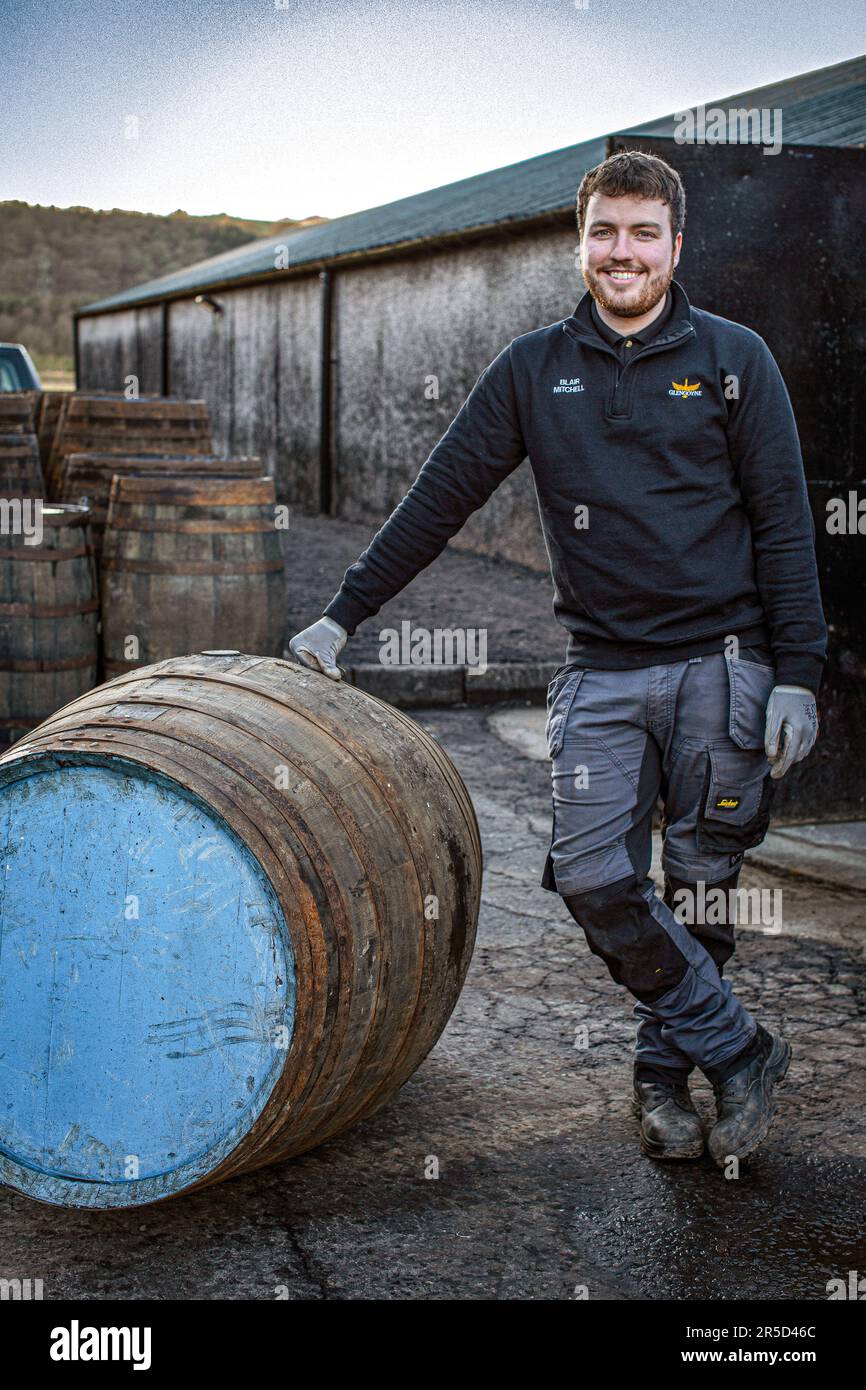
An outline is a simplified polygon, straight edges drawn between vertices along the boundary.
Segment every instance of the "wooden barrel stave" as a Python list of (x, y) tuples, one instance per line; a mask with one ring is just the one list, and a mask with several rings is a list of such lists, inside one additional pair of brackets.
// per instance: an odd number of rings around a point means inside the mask
[(48, 496), (53, 498), (56, 494), (50, 491), (51, 481), (50, 467), (57, 425), (61, 412), (63, 400), (69, 393), (51, 390), (43, 392), (37, 424), (37, 433), (41, 463), (46, 485), (49, 489)]

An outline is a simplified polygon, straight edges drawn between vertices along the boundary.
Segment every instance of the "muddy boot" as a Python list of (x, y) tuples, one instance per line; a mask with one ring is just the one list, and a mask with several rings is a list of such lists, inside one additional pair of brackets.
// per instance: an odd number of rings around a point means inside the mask
[(640, 1144), (642, 1152), (649, 1157), (662, 1160), (698, 1158), (704, 1153), (704, 1136), (702, 1124), (693, 1104), (687, 1083), (677, 1084), (634, 1078), (634, 1110), (640, 1120)]
[(716, 1099), (717, 1121), (710, 1133), (708, 1141), (709, 1152), (718, 1166), (723, 1168), (730, 1156), (742, 1160), (754, 1151), (768, 1134), (775, 1112), (773, 1087), (785, 1077), (791, 1058), (791, 1047), (787, 1041), (759, 1027), (757, 1050), (745, 1066), (723, 1081), (713, 1084)]

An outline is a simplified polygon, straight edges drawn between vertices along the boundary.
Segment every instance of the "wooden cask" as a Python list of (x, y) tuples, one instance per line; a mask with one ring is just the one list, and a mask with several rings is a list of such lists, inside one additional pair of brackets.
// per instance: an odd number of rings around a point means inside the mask
[(178, 476), (206, 478), (260, 478), (262, 474), (261, 459), (254, 456), (223, 458), (206, 455), (147, 455), (71, 454), (65, 460), (60, 495), (63, 501), (83, 503), (89, 507), (91, 540), (96, 556), (101, 554), (112, 479), (117, 476), (174, 478)]
[(86, 507), (48, 506), (41, 508), (42, 542), (31, 545), (24, 534), (0, 534), (0, 744), (11, 743), (60, 707), (96, 684), (98, 664), (98, 602), (95, 571), (89, 544)]
[[(42, 392), (39, 406), (37, 432), (43, 473), (51, 492), (52, 499), (60, 500), (59, 488), (50, 488), (53, 481), (52, 466), (52, 455), (59, 422), (63, 411), (64, 404), (69, 402), (74, 396), (103, 397), (118, 399), (125, 398), (123, 392), (98, 391), (71, 391), (49, 390)], [(139, 399), (154, 399), (151, 395), (142, 395)]]
[(46, 495), (37, 439), (35, 433), (0, 433), (0, 498), (27, 497), (45, 499)]
[(167, 397), (142, 396), (136, 399), (94, 393), (88, 394), (71, 392), (62, 404), (56, 427), (46, 480), (52, 497), (60, 496), (65, 458), (71, 453), (152, 454), (213, 454), (208, 408), (204, 401)]
[(34, 434), (36, 427), (36, 413), (38, 409), (40, 391), (29, 391), (0, 392), (0, 434)]
[(8, 868), (0, 929), (14, 926), (15, 945), (0, 960), (0, 1182), (47, 1203), (85, 1207), (131, 1207), (164, 1199), (311, 1150), (376, 1112), (414, 1072), (442, 1033), (462, 986), (475, 940), (482, 866), (478, 828), (467, 789), (443, 749), (406, 715), (361, 690), (292, 662), (207, 652), (129, 673), (73, 702), (0, 759), (0, 852)]
[(112, 483), (100, 568), (102, 607), (103, 670), (106, 677), (166, 658), (211, 648), (245, 648), (261, 656), (281, 653), (286, 609), (284, 566), (275, 514), (275, 493), (273, 479), (213, 480), (116, 477)]

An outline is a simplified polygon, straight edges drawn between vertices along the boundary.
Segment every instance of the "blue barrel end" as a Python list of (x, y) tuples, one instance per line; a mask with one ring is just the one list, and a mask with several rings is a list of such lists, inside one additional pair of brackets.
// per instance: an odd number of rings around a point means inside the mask
[(0, 789), (0, 1182), (47, 1203), (95, 1207), (133, 1206), (173, 1195), (215, 1170), (261, 1114), (283, 1068), (295, 1020), (295, 973), (288, 928), (271, 884), (257, 860), (217, 813), (176, 783), (132, 762), (85, 753), (23, 758), (3, 768)]

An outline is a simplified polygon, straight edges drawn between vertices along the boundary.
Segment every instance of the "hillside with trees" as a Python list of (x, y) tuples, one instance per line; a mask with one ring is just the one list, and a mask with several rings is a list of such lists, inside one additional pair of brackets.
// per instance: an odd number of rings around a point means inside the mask
[(8, 200), (0, 203), (0, 341), (24, 342), (41, 373), (73, 368), (72, 309), (251, 241), (257, 237), (274, 236), (326, 220), (318, 217), (264, 222), (223, 215), (192, 216), (180, 210), (165, 216), (122, 210), (98, 211), (83, 207), (61, 208)]

